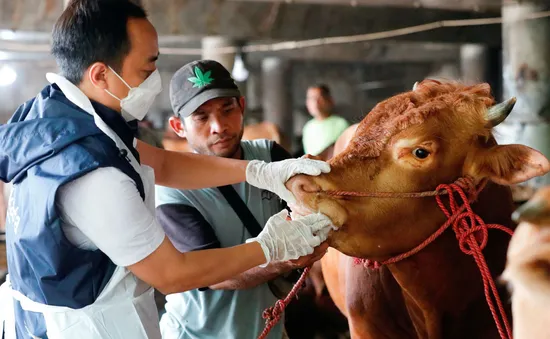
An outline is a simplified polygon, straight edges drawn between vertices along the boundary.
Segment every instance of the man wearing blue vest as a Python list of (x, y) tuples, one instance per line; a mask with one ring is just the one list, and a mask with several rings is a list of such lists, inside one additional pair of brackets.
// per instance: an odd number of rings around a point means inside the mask
[(161, 89), (159, 73), (155, 63), (158, 57), (158, 36), (142, 8), (128, 0), (73, 0), (64, 11), (53, 29), (52, 52), (63, 75), (47, 74), (50, 84), (34, 98), (21, 106), (6, 125), (0, 126), (0, 180), (13, 183), (7, 211), (7, 229), (8, 279), (0, 288), (0, 330), (8, 339), (45, 338), (78, 339), (125, 338), (160, 338), (159, 320), (153, 296), (153, 286), (166, 294), (184, 291), (215, 284), (255, 267), (276, 261), (294, 259), (310, 254), (326, 239), (331, 223), (325, 216), (315, 215), (289, 222), (278, 214), (268, 220), (261, 233), (244, 245), (182, 254), (174, 247), (154, 217), (154, 183), (188, 189), (233, 184), (243, 181), (278, 194), (291, 202), (295, 197), (283, 186), (289, 177), (298, 173), (317, 175), (330, 169), (326, 163), (291, 159), (274, 163), (238, 160), (169, 152), (141, 143), (134, 138), (136, 120), (142, 120)]
[[(272, 141), (264, 140), (242, 141), (245, 101), (228, 71), (218, 62), (210, 60), (199, 60), (185, 65), (176, 72), (170, 84), (170, 99), (175, 116), (170, 118), (170, 125), (178, 136), (185, 137), (195, 153), (235, 159), (260, 160), (268, 162), (286, 159), (291, 157), (282, 147)], [(277, 301), (267, 282), (300, 266), (308, 265), (321, 258), (327, 248), (322, 246), (312, 255), (301, 259), (299, 263), (287, 261), (273, 262), (267, 266), (254, 268), (219, 283), (181, 293), (171, 294), (166, 297), (166, 311), (161, 320), (161, 332), (164, 339), (254, 339), (263, 331), (262, 312)], [(221, 187), (192, 190), (182, 190), (156, 185), (157, 217), (174, 246), (183, 253), (198, 250), (229, 247), (242, 244), (255, 235), (274, 213), (286, 217), (282, 203), (275, 194), (243, 183)], [(283, 335), (283, 321), (271, 330), (269, 338), (281, 339)], [(219, 266), (226, 265), (224, 260)]]

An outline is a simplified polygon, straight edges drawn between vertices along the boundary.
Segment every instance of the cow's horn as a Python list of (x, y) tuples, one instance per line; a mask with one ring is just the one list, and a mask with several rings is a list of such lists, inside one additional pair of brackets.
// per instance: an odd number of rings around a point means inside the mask
[(413, 86), (413, 91), (416, 90), (417, 86), (418, 86), (418, 82), (415, 82)]
[(489, 127), (494, 127), (504, 121), (511, 112), (516, 102), (516, 98), (512, 96), (512, 98), (500, 103), (493, 106), (488, 109), (486, 114), (486, 118), (488, 122), (487, 125)]

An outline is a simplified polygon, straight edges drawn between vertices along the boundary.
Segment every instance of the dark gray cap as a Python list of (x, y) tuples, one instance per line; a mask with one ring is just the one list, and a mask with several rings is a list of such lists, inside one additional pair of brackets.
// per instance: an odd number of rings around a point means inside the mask
[(236, 84), (228, 70), (218, 62), (211, 60), (199, 60), (187, 64), (182, 67), (173, 75), (170, 85), (170, 98), (171, 104), (174, 114), (184, 118), (192, 114), (196, 109), (209, 100), (222, 97), (240, 97), (241, 94)]

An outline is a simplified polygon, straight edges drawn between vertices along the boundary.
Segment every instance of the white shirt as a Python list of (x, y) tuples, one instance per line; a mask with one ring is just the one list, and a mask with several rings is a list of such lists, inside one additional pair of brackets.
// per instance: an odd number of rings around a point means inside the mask
[(61, 187), (58, 193), (57, 204), (63, 222), (62, 228), (69, 241), (80, 248), (91, 250), (99, 249), (104, 253), (118, 266), (128, 266), (143, 260), (158, 248), (164, 239), (165, 233), (156, 220), (153, 214), (146, 206), (133, 180), (116, 168), (108, 167), (97, 169)]
[[(96, 113), (89, 99), (73, 84), (61, 76), (53, 74), (47, 74), (48, 81), (57, 84), (69, 100), (93, 116), (96, 126), (112, 139), (119, 149), (125, 149), (128, 153), (131, 166), (139, 173), (144, 185), (145, 202), (143, 202), (134, 182), (127, 176), (115, 168), (97, 169), (67, 184), (60, 189), (56, 197), (56, 204), (63, 222), (62, 227), (68, 238), (78, 246), (88, 248), (98, 248), (108, 256), (117, 266), (109, 280), (93, 304), (79, 309), (75, 309), (38, 303), (11, 288), (9, 280), (2, 286), (8, 295), (10, 306), (13, 298), (26, 310), (43, 314), (49, 336), (61, 339), (91, 339), (113, 337), (123, 337), (139, 339), (161, 339), (158, 315), (154, 299), (154, 289), (130, 272), (125, 266), (133, 264), (147, 257), (160, 245), (164, 238), (164, 232), (154, 219), (154, 173), (152, 168), (140, 165), (123, 142)], [(12, 305), (6, 318), (0, 314), (0, 325), (5, 320), (8, 338), (15, 338), (15, 318)], [(0, 287), (0, 300), (3, 291)]]

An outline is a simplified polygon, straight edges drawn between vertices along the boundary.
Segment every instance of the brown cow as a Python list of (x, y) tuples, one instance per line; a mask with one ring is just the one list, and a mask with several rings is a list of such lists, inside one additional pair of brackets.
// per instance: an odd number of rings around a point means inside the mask
[[(390, 339), (425, 338), (478, 338), (491, 339), (499, 336), (485, 299), (480, 273), (473, 259), (460, 251), (455, 234), (448, 230), (420, 252), (402, 261), (373, 270), (354, 264), (353, 257), (383, 260), (411, 250), (435, 232), (447, 220), (433, 198), (338, 198), (323, 192), (335, 190), (371, 192), (418, 192), (433, 191), (439, 184), (450, 183), (461, 177), (469, 176), (477, 184), (486, 178), (490, 181), (471, 208), (488, 223), (496, 223), (511, 227), (512, 202), (509, 188), (501, 185), (510, 185), (547, 173), (550, 169), (550, 163), (541, 153), (522, 145), (497, 146), (491, 133), (492, 127), (503, 121), (512, 108), (514, 100), (495, 106), (488, 84), (469, 86), (456, 83), (442, 84), (436, 81), (423, 81), (414, 90), (393, 97), (377, 105), (358, 126), (355, 135), (346, 149), (330, 161), (332, 168), (330, 173), (316, 177), (297, 176), (287, 184), (303, 206), (329, 215), (340, 228), (330, 235), (330, 246), (346, 255), (332, 251), (324, 261), (326, 283), (337, 305), (348, 318), (353, 338)], [(496, 277), (503, 271), (509, 235), (492, 230), (484, 253), (491, 272)]]
[(510, 286), (512, 294), (512, 307), (514, 322), (514, 339), (550, 339), (550, 331), (546, 322), (550, 317), (550, 187), (546, 187), (538, 191), (531, 199), (514, 213), (514, 220), (520, 223), (510, 243), (508, 252), (506, 269), (503, 274), (503, 278)]

